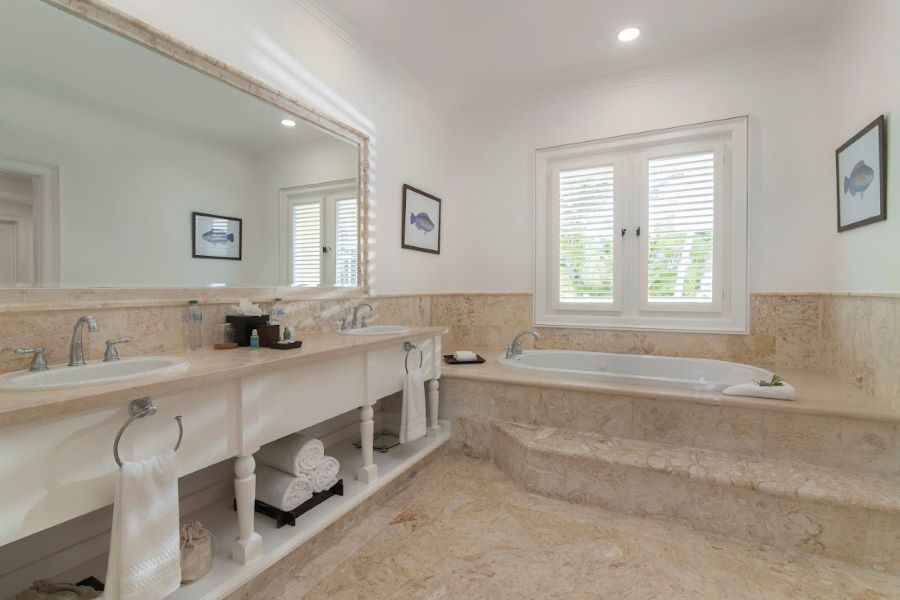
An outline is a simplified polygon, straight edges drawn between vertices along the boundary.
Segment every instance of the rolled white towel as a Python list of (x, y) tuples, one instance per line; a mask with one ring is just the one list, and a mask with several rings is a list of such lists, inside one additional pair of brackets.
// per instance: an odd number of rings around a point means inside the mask
[(310, 476), (312, 481), (313, 491), (317, 493), (328, 489), (336, 483), (340, 465), (338, 460), (334, 457), (326, 456)]
[(281, 471), (265, 465), (259, 465), (256, 469), (256, 498), (265, 503), (285, 511), (290, 511), (312, 497), (313, 487), (310, 476), (306, 475), (295, 477)]
[(294, 476), (311, 475), (324, 458), (324, 444), (319, 440), (306, 437), (300, 434), (295, 433), (265, 445), (253, 456), (258, 463), (277, 469)]
[(750, 383), (733, 385), (724, 389), (722, 393), (726, 395), (756, 397), (780, 400), (794, 400), (797, 394), (794, 387), (785, 382), (779, 386), (762, 386), (756, 383)]
[(455, 360), (458, 362), (474, 362), (478, 360), (478, 356), (475, 352), (469, 351), (456, 351), (453, 355)]

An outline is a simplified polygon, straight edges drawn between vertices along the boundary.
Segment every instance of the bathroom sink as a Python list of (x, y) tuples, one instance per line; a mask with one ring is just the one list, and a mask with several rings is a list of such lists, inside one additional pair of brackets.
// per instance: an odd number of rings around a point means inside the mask
[(172, 357), (135, 357), (109, 362), (94, 362), (75, 367), (60, 366), (52, 367), (48, 370), (36, 372), (22, 371), (0, 376), (0, 391), (40, 391), (73, 387), (106, 384), (125, 380), (158, 376), (174, 373), (187, 368), (188, 363), (185, 359)]
[(375, 335), (398, 334), (407, 332), (411, 328), (400, 325), (373, 325), (368, 327), (343, 330), (338, 332), (344, 335), (356, 335), (360, 336)]

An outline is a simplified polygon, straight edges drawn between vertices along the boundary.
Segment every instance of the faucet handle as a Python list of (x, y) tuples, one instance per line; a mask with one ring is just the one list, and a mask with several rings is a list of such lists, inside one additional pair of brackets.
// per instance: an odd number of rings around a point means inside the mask
[(20, 356), (30, 354), (34, 354), (29, 370), (33, 372), (48, 370), (44, 354), (45, 350), (44, 347), (37, 346), (33, 348), (19, 348), (15, 349), (15, 354)]
[(116, 346), (122, 343), (129, 343), (132, 339), (128, 337), (122, 337), (124, 338), (111, 339), (106, 341), (106, 350), (104, 356), (104, 362), (110, 362), (119, 360), (118, 352)]
[(360, 327), (363, 328), (367, 328), (369, 325), (368, 316), (363, 316), (362, 318)]
[(345, 317), (340, 320), (339, 327), (339, 331), (343, 331), (347, 330), (348, 326), (347, 321), (348, 319)]

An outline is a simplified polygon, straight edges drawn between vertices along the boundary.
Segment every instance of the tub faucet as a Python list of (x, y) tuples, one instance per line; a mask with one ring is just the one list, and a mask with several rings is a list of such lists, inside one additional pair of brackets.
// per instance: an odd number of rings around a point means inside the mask
[[(371, 303), (363, 301), (358, 304), (354, 309), (350, 326), (350, 329), (356, 329), (358, 322), (358, 313), (360, 309), (365, 306), (371, 311), (374, 311), (375, 307)], [(364, 327), (368, 325), (367, 321), (364, 322)]]
[(70, 348), (70, 356), (68, 366), (81, 366), (85, 364), (83, 352), (82, 335), (83, 324), (87, 324), (89, 332), (96, 332), (100, 330), (99, 325), (94, 317), (87, 315), (79, 318), (74, 327)]
[(529, 335), (533, 336), (536, 342), (540, 342), (542, 339), (539, 333), (535, 330), (528, 331), (524, 331), (517, 334), (513, 340), (512, 344), (506, 348), (506, 359), (513, 359), (522, 354), (521, 339), (525, 336)]

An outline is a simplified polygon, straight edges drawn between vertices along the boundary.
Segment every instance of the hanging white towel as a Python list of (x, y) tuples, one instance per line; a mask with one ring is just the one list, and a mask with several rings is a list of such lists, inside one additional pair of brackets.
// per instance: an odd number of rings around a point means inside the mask
[(310, 475), (301, 475), (296, 477), (265, 465), (258, 465), (256, 469), (256, 498), (270, 505), (285, 511), (290, 511), (312, 497), (313, 487)]
[(170, 450), (164, 454), (137, 461), (125, 461), (121, 468), (116, 488), (110, 548), (105, 587), (104, 598), (108, 600), (159, 600), (180, 587), (181, 583), (178, 488), (175, 452)]
[(338, 460), (334, 457), (326, 456), (314, 471), (311, 476), (313, 491), (317, 493), (330, 488), (336, 483), (340, 465)]
[(406, 373), (403, 383), (401, 418), (399, 436), (400, 443), (408, 443), (425, 436), (427, 431), (424, 374), (421, 369), (417, 368)]
[(311, 475), (324, 458), (324, 444), (319, 440), (306, 437), (298, 433), (295, 433), (265, 445), (253, 456), (257, 463), (266, 465), (297, 477), (304, 474)]
[(794, 400), (796, 396), (795, 388), (786, 382), (779, 386), (762, 386), (756, 383), (738, 384), (725, 388), (722, 393), (726, 395), (756, 397), (781, 400)]

